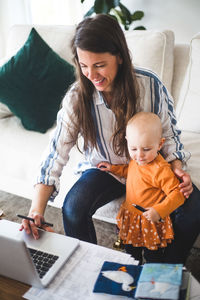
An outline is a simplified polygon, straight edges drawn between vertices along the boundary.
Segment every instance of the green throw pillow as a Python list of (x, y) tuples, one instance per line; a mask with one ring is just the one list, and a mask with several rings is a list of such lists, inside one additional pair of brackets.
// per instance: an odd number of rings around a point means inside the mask
[(74, 67), (64, 60), (50, 48), (44, 40), (40, 36), (33, 27), (26, 42), (22, 48), (5, 64), (0, 69), (0, 102), (6, 104), (13, 113), (20, 118), (23, 125), (26, 129), (44, 133), (53, 125), (62, 100), (70, 84), (74, 82), (75, 78), (74, 71)]

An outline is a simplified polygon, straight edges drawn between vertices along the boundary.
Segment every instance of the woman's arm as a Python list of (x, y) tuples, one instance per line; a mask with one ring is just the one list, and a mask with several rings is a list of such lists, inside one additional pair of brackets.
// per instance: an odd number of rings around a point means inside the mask
[(53, 230), (49, 227), (42, 225), (41, 222), (44, 221), (44, 214), (48, 200), (53, 192), (54, 188), (54, 186), (49, 186), (42, 184), (37, 184), (35, 187), (35, 191), (30, 210), (28, 216), (34, 219), (34, 222), (23, 219), (22, 224), (20, 230), (25, 230), (27, 234), (32, 234), (35, 239), (39, 239), (39, 235), (37, 227), (42, 227), (46, 230), (48, 231), (52, 231)]
[(67, 163), (69, 159), (69, 153), (72, 148), (75, 144), (77, 140), (78, 136), (78, 132), (74, 129), (74, 125), (76, 121), (76, 118), (73, 114), (73, 122), (71, 122), (71, 115), (73, 111), (73, 104), (72, 97), (69, 91), (63, 100), (62, 106), (61, 110), (57, 113), (57, 125), (54, 131), (53, 130), (53, 135), (48, 145), (43, 154), (43, 158), (39, 168), (35, 184), (41, 183), (47, 186), (54, 186), (53, 192), (51, 195), (50, 200), (53, 201), (59, 191), (60, 185), (60, 177), (62, 173), (63, 168)]
[[(44, 154), (44, 158), (41, 164), (35, 184), (35, 192), (31, 207), (29, 213), (30, 217), (34, 218), (34, 222), (30, 221), (24, 220), (22, 222), (21, 230), (25, 230), (28, 234), (32, 233), (35, 239), (39, 238), (37, 226), (41, 226), (41, 221), (44, 221), (44, 214), (45, 210), (48, 200), (53, 200), (58, 193), (59, 189), (60, 182), (60, 178), (63, 168), (67, 164), (69, 157), (69, 153), (71, 149), (75, 143), (78, 135), (77, 131), (76, 129), (74, 134), (74, 128), (72, 122), (70, 122), (71, 114), (73, 111), (73, 107), (70, 93), (69, 91), (63, 101), (63, 105), (62, 109), (58, 112), (57, 119), (57, 125), (52, 138)], [(42, 225), (45, 230), (52, 231), (49, 227)], [(74, 121), (75, 123), (75, 116)]]

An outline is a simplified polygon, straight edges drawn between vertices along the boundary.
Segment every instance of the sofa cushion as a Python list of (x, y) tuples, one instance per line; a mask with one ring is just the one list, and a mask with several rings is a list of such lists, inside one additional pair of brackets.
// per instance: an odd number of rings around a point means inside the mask
[(178, 123), (179, 126), (182, 130), (200, 133), (200, 116), (199, 118), (200, 110), (200, 32), (191, 40), (190, 47), (189, 63), (187, 69), (187, 70), (183, 84), (181, 88), (180, 96), (178, 102), (176, 111), (177, 115)]
[(126, 39), (132, 56), (133, 64), (142, 67), (147, 68), (155, 72), (161, 79), (167, 87), (169, 91), (171, 91), (172, 79), (173, 75), (174, 53), (174, 33), (169, 30), (158, 31), (148, 30), (137, 30), (125, 32)]
[[(62, 58), (71, 64), (73, 64), (73, 56), (70, 50), (70, 45), (75, 31), (76, 25), (39, 25), (35, 24), (34, 27), (35, 29), (45, 42)], [(33, 26), (28, 24), (18, 25), (18, 24), (11, 27), (7, 38), (6, 49), (6, 54), (11, 56), (17, 52), (24, 44), (27, 39), (30, 32)]]
[(2, 103), (0, 103), (0, 119), (8, 117), (12, 115), (12, 113), (6, 105)]
[(57, 112), (59, 109), (61, 101), (65, 94), (69, 86), (74, 80), (74, 67), (64, 60), (52, 50), (40, 36), (34, 28), (32, 28), (27, 40), (22, 48), (5, 64), (0, 69), (0, 102), (5, 103), (15, 115), (20, 118), (23, 125), (26, 129), (44, 133), (48, 129), (53, 126), (56, 119)]

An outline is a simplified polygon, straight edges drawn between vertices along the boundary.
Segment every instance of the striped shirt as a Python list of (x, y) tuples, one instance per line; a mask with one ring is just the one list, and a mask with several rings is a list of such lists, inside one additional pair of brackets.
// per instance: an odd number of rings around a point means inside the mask
[[(162, 156), (169, 162), (178, 159), (185, 162), (189, 159), (191, 153), (184, 151), (183, 145), (180, 140), (181, 131), (176, 127), (176, 119), (173, 104), (173, 100), (166, 88), (155, 73), (145, 69), (137, 68), (135, 70), (140, 92), (140, 110), (149, 112), (153, 112), (158, 115), (161, 120), (163, 129), (163, 135), (165, 142), (162, 148)], [(69, 124), (69, 116), (72, 110), (72, 101), (69, 90), (64, 99), (62, 107), (57, 116), (57, 125), (52, 138), (44, 154), (44, 158), (41, 163), (36, 183), (42, 183), (46, 185), (55, 185), (55, 190), (51, 198), (52, 201), (59, 191), (60, 180), (59, 181), (63, 168), (66, 164), (69, 158), (69, 152), (75, 143), (67, 129), (67, 124)], [(107, 161), (113, 164), (124, 164), (128, 163), (127, 158), (118, 156), (114, 153), (112, 145), (112, 135), (114, 131), (115, 117), (111, 109), (108, 108), (100, 92), (95, 91), (93, 96), (92, 109), (92, 114), (97, 133), (97, 149), (90, 149), (84, 153), (84, 160), (78, 164), (77, 172), (90, 168), (95, 168), (98, 163), (102, 161)], [(123, 182), (119, 177), (117, 179)]]

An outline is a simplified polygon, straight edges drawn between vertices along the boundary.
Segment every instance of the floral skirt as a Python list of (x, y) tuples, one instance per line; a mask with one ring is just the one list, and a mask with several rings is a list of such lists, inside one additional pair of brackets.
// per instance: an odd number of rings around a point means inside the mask
[(174, 233), (170, 216), (165, 217), (163, 222), (153, 222), (148, 220), (142, 215), (140, 215), (134, 212), (131, 212), (125, 208), (121, 207), (117, 217), (117, 224), (119, 228), (119, 235), (122, 240), (124, 244), (130, 244), (134, 247), (145, 247), (151, 250), (156, 250), (159, 248), (167, 247), (167, 244), (171, 242), (174, 237)]

